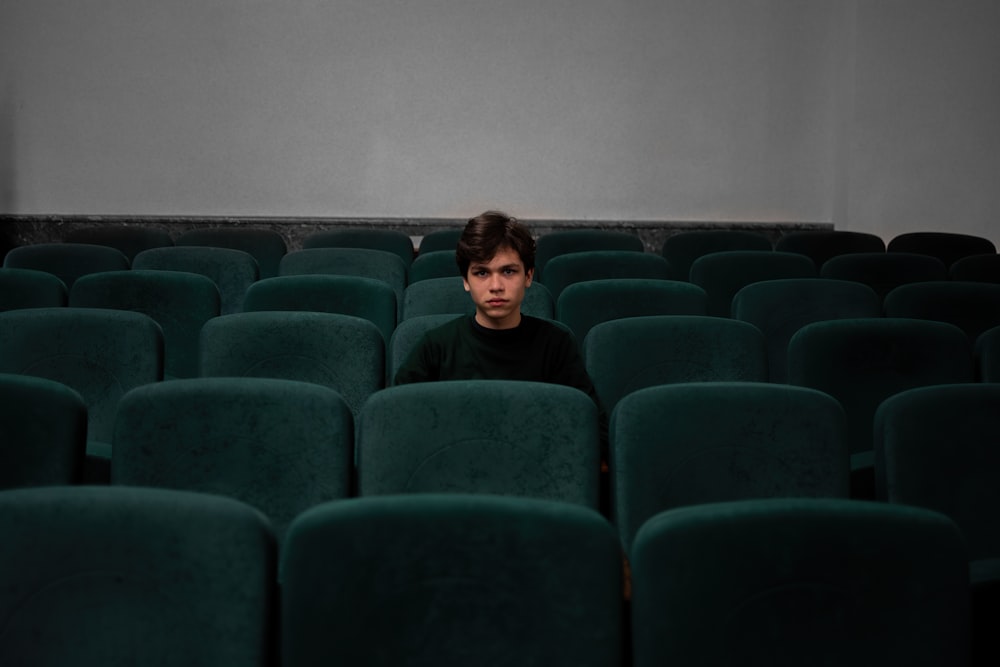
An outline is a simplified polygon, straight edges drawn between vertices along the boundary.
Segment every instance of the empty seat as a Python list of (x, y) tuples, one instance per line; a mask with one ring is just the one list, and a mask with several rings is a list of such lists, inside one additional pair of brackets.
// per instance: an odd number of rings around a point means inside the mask
[(577, 229), (551, 232), (540, 235), (537, 240), (535, 262), (535, 279), (540, 281), (544, 280), (544, 270), (546, 263), (556, 256), (568, 253), (591, 251), (620, 250), (643, 253), (645, 249), (642, 239), (637, 235), (627, 232), (615, 230), (587, 229)]
[(740, 289), (732, 299), (732, 317), (752, 324), (762, 331), (767, 342), (769, 382), (785, 382), (787, 378), (787, 349), (790, 338), (801, 327), (812, 322), (839, 319), (882, 316), (881, 298), (869, 287), (858, 282), (818, 278), (794, 278), (756, 282)]
[(339, 313), (367, 319), (375, 324), (387, 342), (395, 327), (397, 320), (397, 307), (395, 290), (383, 281), (356, 276), (340, 275), (298, 275), (294, 276), (283, 276), (258, 281), (248, 288), (243, 307), (244, 312), (265, 311), (305, 311)]
[[(476, 309), (469, 294), (465, 289), (463, 280), (459, 275), (451, 278), (430, 278), (407, 286), (403, 294), (402, 319), (427, 315), (442, 314), (470, 314)], [(526, 291), (521, 307), (522, 314), (548, 319), (554, 319), (555, 304), (552, 295), (545, 286), (534, 281)]]
[(610, 413), (621, 399), (632, 392), (652, 386), (685, 382), (718, 381), (742, 381), (761, 382), (767, 380), (767, 363), (764, 337), (759, 330), (747, 323), (729, 319), (704, 316), (644, 316), (609, 321), (594, 326), (583, 341), (583, 354), (587, 370), (594, 383), (604, 409)]
[(1000, 325), (1000, 285), (960, 281), (938, 281), (915, 283), (899, 286), (887, 294), (884, 301), (884, 316), (934, 320), (954, 324), (966, 332), (972, 342), (987, 329)]
[(385, 343), (378, 328), (368, 320), (343, 314), (291, 311), (262, 311), (221, 316), (206, 323), (202, 331), (200, 350), (201, 377), (266, 377), (311, 382), (328, 387), (340, 393), (355, 415), (370, 394), (384, 386), (385, 368)]
[(534, 497), (580, 504), (596, 509), (598, 501), (599, 447), (598, 408), (586, 393), (566, 386), (535, 382), (498, 380), (463, 380), (411, 384), (393, 387), (374, 393), (364, 405), (357, 422), (358, 495), (431, 492), (485, 493)]
[(629, 317), (652, 315), (706, 315), (707, 296), (701, 288), (686, 282), (657, 279), (616, 279), (590, 280), (569, 285), (560, 294), (556, 307), (556, 319), (568, 326), (581, 342), (592, 327), (602, 322)]
[(288, 253), (281, 263), (280, 274), (284, 276), (291, 275), (323, 274), (352, 275), (384, 281), (392, 287), (396, 294), (398, 305), (403, 303), (403, 292), (407, 284), (407, 266), (397, 254), (381, 250), (358, 248), (325, 247), (300, 250)]
[(661, 255), (668, 260), (673, 278), (679, 280), (688, 280), (691, 264), (701, 256), (715, 252), (741, 250), (769, 251), (773, 249), (771, 240), (761, 232), (731, 229), (719, 229), (717, 230), (698, 230), (684, 231), (667, 236), (661, 248)]
[(65, 236), (64, 241), (72, 243), (85, 243), (112, 247), (117, 249), (127, 256), (130, 262), (141, 251), (153, 248), (172, 246), (173, 242), (171, 235), (164, 229), (135, 224), (123, 223), (108, 223), (97, 226), (73, 229)]
[(455, 250), (445, 251), (423, 252), (415, 258), (409, 268), (408, 275), (408, 284), (412, 284), (423, 280), (436, 278), (460, 276), (460, 271), (457, 263)]
[(19, 487), (74, 484), (81, 480), (86, 447), (87, 411), (82, 397), (74, 390), (59, 382), (42, 378), (0, 373), (0, 490)]
[(1000, 326), (996, 326), (982, 333), (976, 340), (974, 344), (974, 356), (976, 375), (976, 379), (986, 382), (1000, 382)]
[(993, 253), (974, 255), (961, 258), (952, 263), (949, 269), (949, 277), (953, 280), (992, 283), (1000, 283), (1000, 255)]
[(399, 323), (393, 332), (386, 350), (386, 369), (387, 373), (386, 382), (387, 386), (392, 384), (399, 368), (420, 342), (426, 332), (460, 316), (459, 314), (446, 313), (442, 314), (420, 315), (408, 318)]
[(67, 305), (67, 290), (62, 280), (49, 272), (29, 269), (0, 268), (0, 311), (41, 307), (58, 307)]
[(835, 230), (817, 231), (792, 231), (778, 238), (774, 247), (775, 251), (793, 252), (805, 255), (811, 258), (817, 267), (821, 267), (831, 257), (847, 254), (866, 252), (885, 252), (886, 246), (882, 238), (870, 233), (845, 230)]
[(818, 271), (812, 260), (801, 254), (786, 252), (764, 251), (724, 251), (704, 255), (693, 262), (690, 271), (690, 281), (704, 289), (708, 296), (708, 315), (720, 317), (730, 317), (732, 300), (736, 293), (747, 285), (764, 280), (817, 277)]
[(576, 283), (591, 280), (619, 278), (659, 279), (666, 280), (670, 278), (669, 263), (662, 257), (655, 254), (620, 250), (567, 253), (551, 259), (547, 264), (545, 278), (541, 281), (557, 301), (564, 288)]
[(216, 227), (191, 229), (179, 235), (174, 244), (180, 246), (197, 246), (226, 248), (243, 251), (253, 256), (257, 263), (260, 278), (267, 278), (277, 276), (281, 258), (287, 253), (287, 245), (282, 234), (270, 229), (237, 227)]
[(429, 494), (355, 499), (330, 503), (307, 511), (293, 523), (282, 557), (282, 666), (287, 667), (322, 664), (466, 666), (476, 664), (528, 665), (532, 664), (616, 667), (622, 663), (621, 556), (613, 530), (598, 513), (572, 505), (521, 498)]
[(18, 247), (9, 251), (4, 260), (4, 268), (31, 269), (48, 272), (58, 277), (69, 290), (76, 279), (83, 275), (104, 271), (130, 269), (129, 258), (117, 249), (105, 246), (77, 243), (41, 243)]
[(348, 496), (353, 456), (353, 420), (347, 405), (336, 391), (315, 384), (264, 378), (203, 378), (160, 383), (131, 390), (121, 402), (113, 440), (112, 484), (130, 486), (147, 486), (212, 493), (232, 497), (256, 507), (270, 519), (280, 540), (293, 518), (313, 505)]
[(897, 252), (891, 253), (855, 253), (833, 257), (822, 265), (819, 276), (827, 278), (860, 282), (872, 288), (881, 299), (889, 292), (900, 285), (916, 282), (946, 280), (948, 276), (948, 269), (941, 260), (931, 256), (912, 253)]
[(219, 291), (211, 279), (203, 275), (178, 271), (138, 270), (105, 272), (80, 277), (71, 290), (69, 303), (71, 307), (99, 308), (136, 311), (149, 316), (161, 327), (164, 341), (164, 379), (197, 377), (198, 373), (198, 350), (201, 328), (208, 320), (219, 315), (221, 304)]
[(852, 496), (866, 499), (874, 497), (873, 418), (878, 405), (889, 396), (919, 386), (968, 382), (973, 378), (971, 345), (966, 335), (956, 326), (941, 322), (896, 318), (862, 318), (817, 322), (805, 326), (792, 336), (788, 348), (788, 380), (791, 384), (815, 388), (829, 394), (841, 402), (848, 419), (848, 435), (852, 457)]
[(424, 235), (420, 241), (419, 246), (419, 254), (428, 253), (445, 250), (454, 253), (465, 228), (454, 228), (452, 229), (436, 230)]
[(959, 259), (969, 256), (996, 252), (995, 244), (987, 238), (976, 235), (948, 232), (934, 232), (921, 231), (900, 234), (891, 239), (887, 246), (887, 252), (907, 252), (928, 255), (939, 258), (948, 268)]
[(968, 665), (969, 656), (969, 600), (965, 546), (956, 525), (944, 516), (924, 509), (836, 499), (767, 499), (703, 505), (662, 512), (644, 525), (637, 536), (632, 551), (632, 647), (635, 667), (659, 665), (847, 665), (869, 667), (892, 665)]
[(133, 269), (142, 270), (165, 270), (180, 271), (199, 274), (207, 277), (215, 283), (220, 293), (220, 314), (227, 314), (241, 312), (246, 290), (259, 278), (259, 270), (255, 258), (245, 251), (227, 248), (200, 246), (177, 246), (147, 250), (138, 254), (133, 261)]
[(358, 248), (385, 251), (396, 255), (403, 261), (405, 266), (409, 266), (414, 258), (414, 247), (413, 242), (409, 235), (401, 231), (386, 229), (356, 228), (352, 229), (345, 228), (311, 233), (303, 238), (302, 245), (303, 249), (321, 248)]
[(819, 391), (777, 384), (716, 382), (651, 387), (630, 394), (617, 403), (610, 429), (613, 517), (627, 549), (642, 524), (657, 513), (682, 506), (754, 498), (787, 497), (849, 497), (849, 459), (845, 413), (835, 399)]
[(0, 639), (0, 663), (7, 665), (132, 665), (254, 667), (271, 664), (276, 597), (276, 558), (273, 535), (263, 515), (246, 505), (218, 496), (154, 489), (80, 487), (49, 487), (0, 493), (0, 533), (6, 537), (0, 555), (0, 612), (5, 630)]

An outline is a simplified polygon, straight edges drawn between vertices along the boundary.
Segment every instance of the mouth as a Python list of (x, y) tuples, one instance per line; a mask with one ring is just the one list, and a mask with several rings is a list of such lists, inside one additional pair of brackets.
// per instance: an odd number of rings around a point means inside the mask
[(487, 305), (495, 307), (499, 307), (507, 304), (509, 300), (503, 299), (490, 299), (486, 301)]

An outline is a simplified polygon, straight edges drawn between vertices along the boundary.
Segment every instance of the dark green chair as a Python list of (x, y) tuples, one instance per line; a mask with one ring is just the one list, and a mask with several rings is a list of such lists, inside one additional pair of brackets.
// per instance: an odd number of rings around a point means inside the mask
[(1000, 514), (1000, 449), (996, 446), (1000, 425), (1000, 384), (962, 384), (918, 388), (895, 395), (881, 404), (875, 417), (875, 446), (880, 498), (896, 504), (924, 507), (947, 515), (960, 527), (968, 545), (973, 603), (973, 637), (977, 665), (997, 664), (1000, 659), (1000, 641), (997, 637), (996, 622), (1000, 617)]
[(881, 300), (893, 289), (904, 284), (918, 282), (948, 280), (948, 270), (944, 263), (935, 257), (913, 253), (895, 252), (881, 252), (877, 253), (853, 253), (834, 257), (824, 263), (820, 270), (820, 277), (829, 279), (848, 280), (862, 283), (872, 288)]
[(964, 257), (953, 262), (949, 269), (949, 276), (951, 280), (991, 283), (1000, 283), (1000, 255), (992, 253)]
[(202, 377), (257, 377), (295, 380), (323, 385), (340, 393), (355, 415), (370, 394), (384, 387), (385, 377), (385, 343), (376, 325), (365, 319), (342, 314), (295, 311), (262, 311), (221, 316), (210, 321), (203, 327), (200, 343), (200, 368)]
[(592, 229), (576, 229), (548, 232), (538, 237), (536, 243), (535, 280), (544, 281), (544, 270), (547, 263), (559, 255), (578, 252), (615, 250), (645, 253), (645, 247), (641, 238), (633, 233), (616, 230)]
[(0, 311), (28, 308), (65, 306), (67, 302), (67, 290), (62, 280), (49, 272), (29, 269), (0, 268)]
[(757, 498), (788, 497), (849, 497), (849, 459), (845, 413), (836, 400), (818, 391), (778, 384), (714, 382), (651, 387), (633, 393), (620, 400), (612, 416), (610, 430), (612, 506), (614, 520), (627, 550), (641, 525), (659, 512), (689, 505)]
[(886, 246), (882, 238), (872, 233), (843, 230), (822, 230), (806, 231), (792, 231), (779, 237), (775, 243), (774, 250), (781, 252), (793, 252), (805, 255), (812, 259), (816, 267), (820, 267), (830, 258), (840, 255), (867, 252), (885, 252)]
[(225, 495), (254, 506), (269, 517), (280, 540), (293, 518), (303, 511), (322, 502), (348, 496), (353, 460), (353, 420), (349, 408), (337, 392), (315, 384), (264, 378), (202, 378), (159, 383), (131, 390), (121, 401), (114, 434), (111, 480), (115, 485), (160, 487)]
[(49, 487), (0, 493), (0, 533), (6, 537), (0, 555), (0, 617), (5, 621), (0, 647), (0, 665), (54, 667), (69, 665), (156, 665), (166, 667), (258, 667), (272, 663), (277, 596), (275, 541), (270, 527), (260, 513), (236, 501), (211, 495), (153, 489), (82, 487)]
[(742, 288), (753, 283), (765, 280), (817, 277), (818, 271), (811, 259), (798, 253), (769, 251), (751, 251), (724, 251), (704, 255), (693, 262), (690, 271), (689, 281), (703, 288), (708, 296), (707, 315), (719, 317), (730, 317), (733, 297)]
[(1000, 325), (985, 331), (976, 339), (973, 348), (976, 379), (985, 382), (1000, 382)]
[(345, 228), (325, 231), (315, 232), (306, 236), (302, 241), (302, 249), (325, 248), (358, 248), (385, 251), (397, 255), (408, 267), (412, 262), (415, 254), (413, 241), (409, 235), (401, 231), (386, 229), (358, 228), (349, 229)]
[(0, 312), (0, 372), (40, 377), (62, 383), (80, 394), (88, 408), (87, 457), (84, 479), (90, 482), (106, 482), (109, 470), (113, 427), (120, 399), (132, 388), (163, 380), (164, 347), (162, 331), (153, 319), (141, 313), (118, 310), (62, 307)]
[(81, 277), (74, 285), (70, 293), (69, 302), (70, 307), (99, 308), (136, 311), (147, 315), (159, 324), (164, 337), (164, 379), (198, 377), (198, 347), (201, 328), (209, 320), (220, 315), (221, 299), (218, 288), (211, 279), (203, 275), (178, 271), (138, 270), (105, 272)]
[(144, 250), (160, 247), (168, 247), (174, 245), (171, 235), (164, 229), (136, 224), (122, 223), (105, 223), (98, 226), (78, 228), (69, 231), (63, 240), (72, 243), (81, 243), (106, 246), (116, 248), (128, 257), (130, 263), (138, 253)]
[(887, 294), (884, 300), (884, 316), (891, 317), (925, 319), (951, 323), (964, 330), (973, 343), (984, 331), (1000, 324), (1000, 285), (996, 284), (960, 281), (937, 281), (916, 283), (899, 286)]
[(691, 264), (701, 256), (715, 252), (742, 250), (769, 251), (773, 249), (772, 241), (763, 233), (749, 230), (719, 229), (717, 230), (697, 230), (683, 231), (667, 236), (661, 248), (661, 255), (669, 261), (673, 279), (688, 281)]
[(293, 523), (282, 556), (282, 666), (328, 665), (463, 667), (470, 665), (545, 665), (573, 667), (616, 667), (622, 664), (621, 552), (612, 528), (598, 513), (571, 504), (520, 498), (429, 494), (355, 499), (327, 504), (307, 511)]
[(581, 342), (594, 326), (603, 322), (621, 318), (654, 315), (706, 315), (707, 296), (701, 288), (686, 282), (659, 279), (621, 278), (616, 279), (590, 280), (569, 285), (561, 293), (557, 301), (555, 317), (570, 328)]
[(454, 253), (464, 230), (464, 228), (457, 228), (438, 230), (425, 234), (420, 241), (419, 246), (419, 254), (428, 253), (445, 250)]
[(546, 266), (545, 278), (541, 281), (557, 301), (561, 293), (569, 286), (583, 281), (626, 278), (670, 280), (670, 270), (668, 262), (661, 255), (623, 250), (604, 250), (568, 253), (552, 258)]
[(255, 283), (248, 288), (243, 307), (244, 312), (267, 311), (305, 311), (339, 313), (367, 319), (375, 324), (387, 342), (395, 328), (397, 321), (397, 307), (395, 291), (383, 281), (356, 276), (340, 275), (296, 275), (265, 279)]
[(462, 315), (446, 314), (421, 315), (408, 318), (399, 323), (393, 332), (386, 350), (386, 367), (387, 371), (386, 386), (391, 385), (399, 368), (421, 341), (426, 332)]
[(920, 231), (901, 234), (891, 239), (887, 246), (887, 252), (906, 252), (927, 255), (939, 258), (948, 268), (960, 258), (981, 254), (996, 253), (997, 249), (994, 243), (986, 238), (976, 235), (948, 232), (938, 232)]
[[(403, 294), (402, 320), (425, 315), (444, 314), (468, 314), (474, 312), (475, 306), (463, 284), (463, 279), (459, 276), (448, 278), (431, 278), (408, 285)], [(546, 286), (534, 281), (526, 291), (521, 307), (521, 313), (545, 319), (553, 319), (555, 315), (555, 301)]]
[(294, 251), (287, 254), (281, 263), (280, 272), (281, 276), (316, 274), (351, 275), (384, 281), (392, 287), (396, 295), (400, 310), (396, 316), (401, 316), (404, 290), (407, 284), (407, 264), (395, 253), (382, 250), (348, 247), (323, 247)]
[(637, 390), (657, 385), (692, 382), (736, 381), (763, 382), (767, 380), (767, 363), (765, 341), (760, 331), (751, 324), (730, 319), (704, 316), (665, 316), (626, 317), (595, 325), (587, 335), (582, 345), (585, 364), (605, 410), (610, 413), (621, 399)]
[(806, 325), (793, 335), (788, 346), (788, 380), (790, 384), (818, 389), (836, 398), (844, 408), (848, 422), (848, 434), (852, 463), (852, 496), (861, 499), (874, 498), (873, 421), (876, 409), (882, 401), (897, 393), (920, 386), (969, 382), (973, 380), (972, 346), (964, 332), (954, 325), (933, 321), (897, 318), (860, 318), (818, 322)]
[(179, 235), (174, 244), (178, 246), (195, 246), (225, 248), (243, 251), (253, 256), (257, 263), (260, 278), (268, 278), (277, 276), (281, 258), (287, 253), (287, 245), (282, 234), (270, 229), (234, 227), (223, 227), (221, 228), (199, 228), (191, 229)]
[(546, 383), (494, 380), (468, 380), (407, 384), (375, 392), (364, 405), (357, 420), (358, 494), (363, 496), (402, 493), (454, 492), (526, 496), (562, 501), (598, 508), (599, 428), (597, 407), (585, 393), (570, 387)]
[(257, 263), (253, 256), (245, 251), (228, 248), (201, 246), (176, 246), (172, 247), (150, 249), (139, 253), (133, 261), (133, 270), (169, 270), (200, 274), (209, 278), (216, 284), (220, 294), (220, 314), (226, 314), (241, 312), (246, 291), (259, 277), (259, 271)]
[(48, 272), (58, 277), (69, 291), (77, 278), (92, 273), (116, 270), (126, 270), (130, 268), (129, 258), (119, 250), (105, 246), (77, 243), (38, 243), (14, 248), (7, 253), (4, 260), (3, 268), (29, 269)]
[(82, 397), (74, 390), (59, 382), (42, 378), (0, 373), (0, 490), (19, 487), (75, 484), (82, 480), (87, 434), (87, 409)]
[(817, 321), (882, 316), (882, 305), (878, 295), (869, 287), (858, 282), (818, 278), (793, 278), (755, 282), (740, 289), (732, 299), (732, 318), (751, 323), (762, 331), (767, 342), (769, 373), (769, 382), (787, 382), (787, 347), (791, 336), (804, 325)]
[(632, 647), (635, 667), (662, 665), (731, 665), (778, 667), (806, 665), (849, 665), (857, 667), (969, 665), (970, 652), (967, 553), (959, 528), (945, 516), (924, 509), (838, 499), (766, 499), (702, 505), (666, 511), (649, 520), (639, 531), (632, 550)]
[(460, 271), (457, 263), (455, 250), (444, 250), (431, 252), (421, 252), (413, 261), (408, 270), (408, 285), (424, 280), (436, 278), (460, 276)]

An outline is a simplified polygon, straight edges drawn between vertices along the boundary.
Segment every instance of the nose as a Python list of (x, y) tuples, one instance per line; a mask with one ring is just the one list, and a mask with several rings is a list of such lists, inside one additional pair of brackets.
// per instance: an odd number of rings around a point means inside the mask
[(503, 288), (503, 281), (501, 280), (499, 275), (494, 273), (495, 274), (491, 274), (489, 282), (489, 288), (491, 292), (501, 291)]

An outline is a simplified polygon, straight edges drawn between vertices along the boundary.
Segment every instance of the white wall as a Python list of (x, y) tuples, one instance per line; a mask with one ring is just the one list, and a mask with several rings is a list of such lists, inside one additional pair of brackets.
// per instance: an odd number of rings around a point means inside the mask
[[(814, 221), (879, 232), (921, 226), (987, 230), (999, 205), (996, 63), (1000, 61), (998, 5), (994, 0), (907, 0), (870, 2), (813, 0), (234, 0), (2, 0), (0, 12), (0, 213), (464, 217), (494, 205), (531, 218)], [(944, 160), (931, 166), (917, 159), (924, 154)]]

